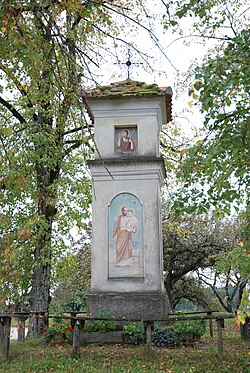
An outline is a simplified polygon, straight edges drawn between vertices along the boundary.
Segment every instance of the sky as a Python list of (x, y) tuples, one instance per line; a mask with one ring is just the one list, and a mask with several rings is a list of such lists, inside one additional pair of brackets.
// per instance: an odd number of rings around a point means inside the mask
[[(158, 23), (155, 28), (155, 34), (161, 47), (161, 51), (150, 38), (147, 31), (138, 28), (136, 35), (123, 34), (127, 41), (135, 44), (138, 48), (149, 56), (148, 61), (152, 69), (149, 69), (146, 62), (131, 48), (124, 46), (117, 53), (119, 59), (122, 63), (118, 64), (116, 58), (109, 55), (106, 60), (101, 60), (101, 69), (97, 71), (98, 79), (98, 83), (105, 85), (119, 81), (126, 80), (128, 75), (128, 70), (125, 64), (128, 58), (128, 53), (130, 53), (130, 60), (132, 64), (130, 71), (130, 79), (137, 80), (145, 82), (149, 84), (155, 83), (162, 87), (171, 86), (173, 93), (173, 114), (175, 119), (188, 135), (193, 127), (201, 127), (203, 119), (198, 107), (194, 106), (190, 107), (190, 103), (192, 100), (188, 95), (188, 80), (186, 74), (191, 64), (195, 61), (199, 63), (212, 46), (211, 42), (202, 43), (196, 38), (180, 38), (179, 32), (172, 32), (171, 30), (164, 32), (162, 24)], [(191, 28), (191, 19), (182, 20), (180, 29), (183, 30), (184, 35), (189, 35)], [(112, 49), (113, 43), (110, 39), (110, 46), (108, 43), (106, 47)], [(162, 18), (162, 12), (157, 15)], [(189, 46), (186, 42), (190, 42)]]

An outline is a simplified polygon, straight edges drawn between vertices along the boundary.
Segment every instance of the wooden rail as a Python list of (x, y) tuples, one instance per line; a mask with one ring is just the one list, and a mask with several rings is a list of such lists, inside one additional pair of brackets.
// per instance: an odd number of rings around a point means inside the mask
[[(217, 313), (220, 311), (216, 310), (207, 310), (205, 311), (188, 312), (185, 312), (185, 315), (202, 314), (206, 313), (208, 317), (209, 316), (212, 316), (213, 313)], [(210, 337), (214, 338), (213, 337), (213, 328), (212, 319), (209, 319), (209, 327)], [(176, 316), (176, 314), (171, 314), (170, 312), (169, 316), (171, 317), (172, 316)]]
[[(61, 316), (48, 316), (43, 313), (33, 312), (30, 314), (26, 313), (22, 313), (0, 314), (0, 345), (2, 345), (2, 352), (5, 359), (9, 359), (10, 338), (11, 318), (18, 318), (18, 341), (23, 341), (25, 338), (25, 321), (30, 317), (33, 319), (36, 330), (35, 335), (36, 337), (40, 336), (44, 318), (48, 318), (59, 319), (66, 318), (70, 320), (73, 331), (72, 357), (77, 359), (80, 355), (80, 330), (84, 328), (85, 321), (89, 320), (102, 321), (124, 321), (129, 322), (133, 321), (136, 322), (143, 321), (146, 335), (146, 349), (148, 353), (151, 350), (152, 344), (152, 331), (154, 326), (154, 322), (163, 322), (170, 323), (176, 321), (182, 321), (209, 320), (212, 324), (212, 320), (215, 320), (217, 325), (218, 360), (222, 361), (224, 357), (223, 348), (223, 335), (222, 330), (224, 326), (224, 320), (227, 319), (234, 318), (235, 314), (230, 314), (215, 316), (209, 314), (213, 311), (208, 311), (206, 316), (194, 316), (195, 313), (189, 315), (193, 315), (186, 317), (181, 314), (180, 315), (172, 314), (166, 319), (148, 320), (144, 320), (120, 318), (114, 318), (92, 317), (81, 316), (82, 312), (75, 311)], [(210, 336), (211, 334), (211, 326), (210, 328)]]

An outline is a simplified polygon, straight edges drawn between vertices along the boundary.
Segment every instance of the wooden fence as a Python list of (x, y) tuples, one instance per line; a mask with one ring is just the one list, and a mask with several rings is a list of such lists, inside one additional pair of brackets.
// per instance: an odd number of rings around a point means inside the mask
[(176, 321), (181, 321), (208, 320), (209, 322), (210, 336), (213, 337), (213, 332), (212, 321), (215, 320), (217, 325), (218, 360), (222, 361), (224, 357), (223, 346), (223, 336), (224, 320), (227, 319), (234, 318), (235, 314), (227, 314), (218, 316), (211, 314), (216, 311), (207, 311), (205, 316), (194, 316), (200, 313), (198, 312), (182, 315), (170, 314), (167, 319), (157, 320), (151, 320), (125, 319), (94, 317), (88, 317), (81, 315), (83, 313), (77, 311), (73, 312), (70, 312), (70, 316), (66, 315), (60, 316), (48, 316), (44, 313), (33, 312), (31, 313), (22, 313), (0, 314), (0, 345), (2, 345), (2, 352), (5, 359), (9, 360), (10, 342), (11, 319), (15, 317), (18, 321), (18, 341), (20, 342), (25, 340), (25, 322), (29, 317), (33, 321), (33, 325), (36, 330), (33, 330), (36, 337), (40, 337), (45, 318), (61, 319), (65, 317), (71, 321), (71, 325), (73, 329), (72, 358), (76, 358), (80, 356), (80, 330), (84, 328), (85, 321), (94, 320), (99, 321), (138, 322), (143, 321), (146, 335), (146, 350), (150, 351), (152, 347), (152, 332), (155, 322), (163, 322), (170, 323)]

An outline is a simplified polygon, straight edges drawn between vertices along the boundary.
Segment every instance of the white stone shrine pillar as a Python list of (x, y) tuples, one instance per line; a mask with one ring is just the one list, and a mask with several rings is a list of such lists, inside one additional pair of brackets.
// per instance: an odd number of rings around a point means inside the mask
[(144, 83), (126, 81), (112, 84), (108, 87), (103, 87), (86, 92), (86, 101), (95, 119), (95, 139), (97, 147), (95, 159), (88, 162), (93, 179), (92, 223), (93, 227), (91, 292), (88, 297), (88, 312), (92, 315), (98, 315), (101, 309), (109, 310), (117, 317), (133, 318), (146, 320), (166, 317), (170, 309), (167, 295), (164, 288), (163, 275), (162, 233), (161, 218), (161, 186), (165, 176), (164, 160), (159, 156), (159, 135), (162, 124), (171, 120), (171, 103), (172, 91), (170, 87), (163, 90), (156, 85), (149, 86)]

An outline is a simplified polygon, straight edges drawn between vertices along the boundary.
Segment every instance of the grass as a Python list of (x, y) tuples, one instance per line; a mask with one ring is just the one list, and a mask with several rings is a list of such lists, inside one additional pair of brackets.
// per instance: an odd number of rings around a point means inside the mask
[(153, 372), (186, 373), (246, 373), (250, 372), (250, 357), (249, 350), (250, 344), (240, 340), (239, 327), (234, 325), (233, 320), (226, 320), (223, 334), (224, 340), (224, 352), (225, 358), (222, 364), (217, 361), (217, 344), (216, 325), (215, 328), (215, 337), (211, 340), (208, 331), (201, 341), (197, 342), (194, 348), (184, 347), (177, 349), (154, 349), (147, 355), (144, 346), (112, 345), (99, 346), (97, 345), (88, 345), (81, 347), (81, 357), (77, 360), (70, 359), (72, 347), (68, 344), (51, 342), (50, 344), (44, 344), (44, 340), (35, 340), (22, 343), (12, 342), (10, 361), (4, 362), (0, 359), (0, 373), (18, 373), (59, 372), (76, 373), (81, 372), (88, 373), (103, 372), (101, 373), (116, 372)]

